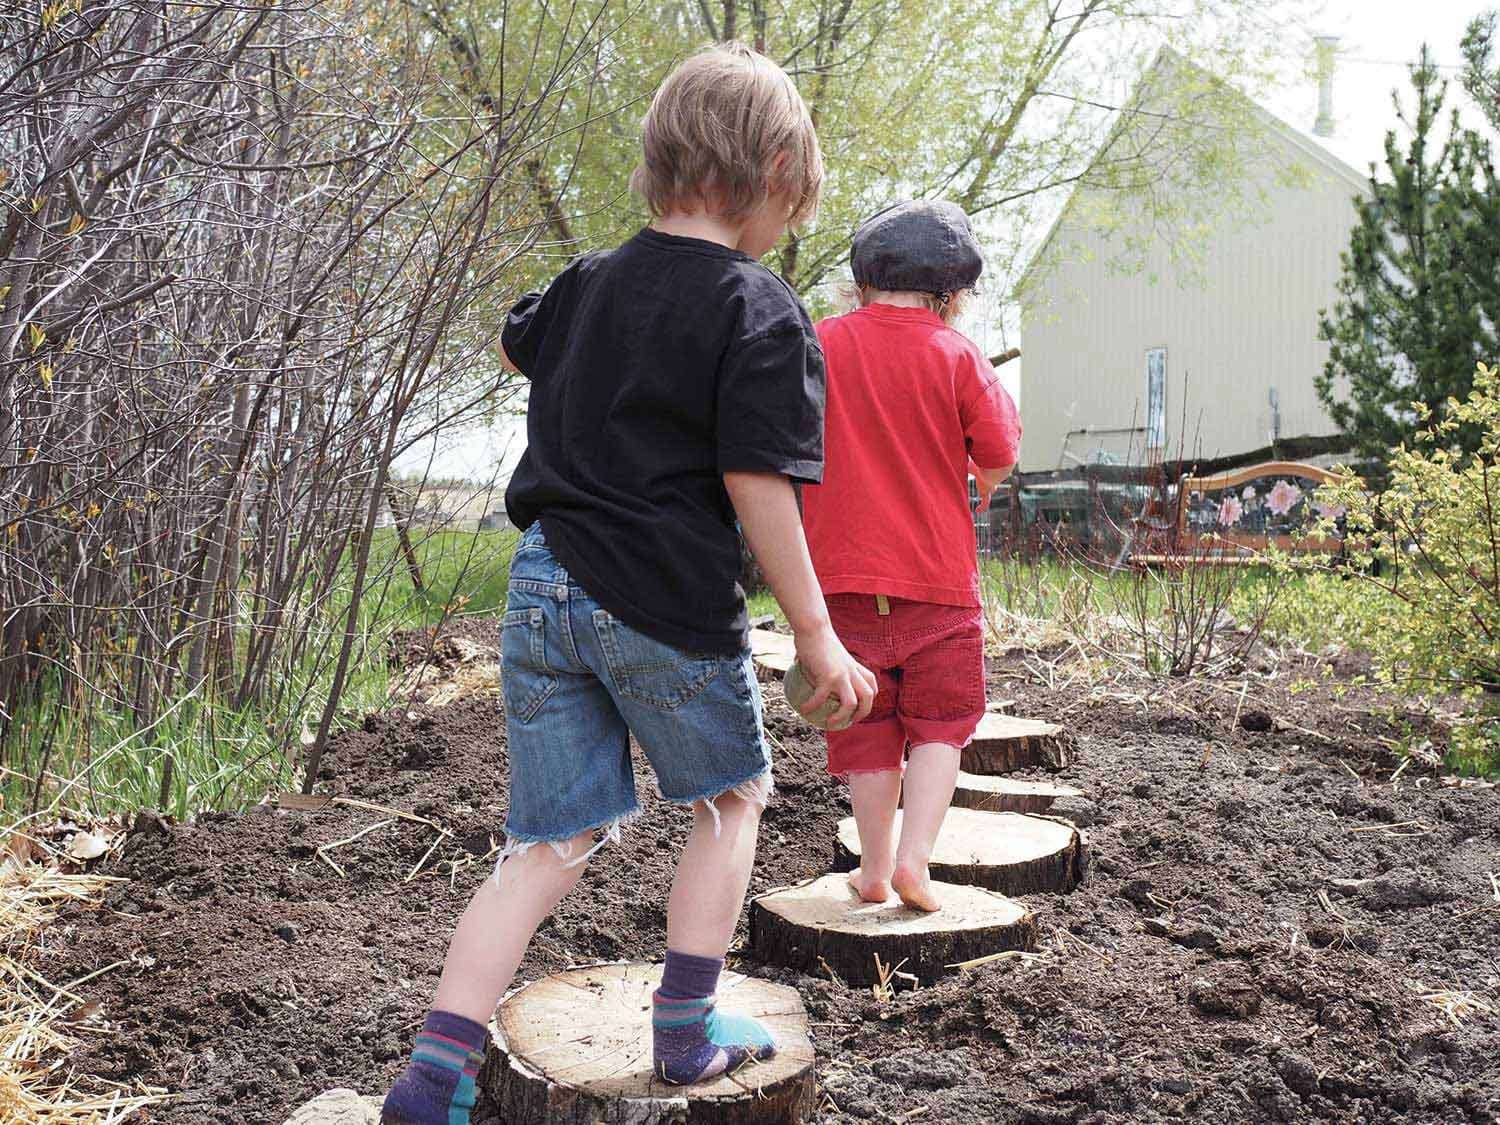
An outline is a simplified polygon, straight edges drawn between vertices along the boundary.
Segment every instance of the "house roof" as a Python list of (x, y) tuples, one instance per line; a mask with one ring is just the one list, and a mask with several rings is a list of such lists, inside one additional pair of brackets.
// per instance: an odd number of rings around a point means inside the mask
[[(1348, 149), (1339, 138), (1322, 138), (1294, 127), (1218, 76), (1194, 63), (1169, 46), (1163, 45), (1144, 72), (1131, 97), (1131, 104), (1139, 103), (1146, 93), (1169, 72), (1185, 73), (1195, 79), (1229, 92), (1248, 112), (1252, 120), (1265, 129), (1269, 136), (1280, 139), (1314, 164), (1347, 183), (1360, 194), (1369, 192), (1369, 179), (1335, 151)], [(1056, 234), (1085, 186), (1080, 184), (1073, 191), (1054, 219), (1019, 279), (1021, 287), (1045, 255)], [(1120, 114), (1100, 148), (1101, 152), (1109, 148), (1118, 134), (1124, 115)]]

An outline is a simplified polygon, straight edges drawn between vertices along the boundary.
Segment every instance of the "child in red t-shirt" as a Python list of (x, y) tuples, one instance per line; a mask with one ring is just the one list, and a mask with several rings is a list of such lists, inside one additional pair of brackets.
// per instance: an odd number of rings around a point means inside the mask
[[(1015, 407), (979, 347), (951, 326), (983, 268), (979, 249), (964, 212), (950, 203), (915, 201), (897, 205), (862, 224), (853, 241), (852, 266), (861, 307), (816, 325), (828, 368), (823, 484), (804, 488), (804, 522), (813, 563), (828, 604), (834, 629), (851, 654), (878, 676), (879, 692), (867, 719), (828, 736), (828, 770), (849, 780), (863, 863), (849, 878), (863, 900), (885, 901), (893, 889), (909, 907), (938, 910), (927, 870), (934, 843), (952, 798), (962, 748), (970, 741), (985, 710), (982, 613), (968, 477), (975, 476), (983, 504), (1012, 469), (1019, 453), (1020, 426)], [(897, 804), (904, 805), (899, 840), (895, 841)]]

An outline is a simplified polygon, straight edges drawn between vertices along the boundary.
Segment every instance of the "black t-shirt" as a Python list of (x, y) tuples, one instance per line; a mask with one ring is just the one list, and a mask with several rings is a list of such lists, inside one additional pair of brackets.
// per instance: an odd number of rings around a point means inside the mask
[(619, 248), (579, 258), (543, 292), (525, 296), (509, 314), (501, 345), (531, 383), (527, 422), (528, 444), (505, 495), (510, 520), (521, 529), (540, 519), (550, 548), (576, 581), (611, 614), (659, 641), (692, 651), (732, 653), (744, 646), (746, 629), (739, 537), (721, 474), (731, 471), (770, 472), (813, 484), (822, 479), (824, 362), (811, 322), (796, 295), (781, 278), (746, 255), (718, 244), (645, 230)]

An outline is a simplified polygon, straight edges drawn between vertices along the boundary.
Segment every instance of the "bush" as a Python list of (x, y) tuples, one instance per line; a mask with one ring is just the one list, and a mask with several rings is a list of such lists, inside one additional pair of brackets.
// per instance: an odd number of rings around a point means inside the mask
[[(1495, 694), (1500, 687), (1500, 531), (1496, 510), (1500, 503), (1500, 369), (1480, 364), (1467, 399), (1449, 401), (1440, 421), (1418, 405), (1423, 426), (1412, 445), (1399, 447), (1389, 459), (1389, 487), (1378, 495), (1365, 492), (1360, 481), (1352, 477), (1327, 489), (1324, 499), (1346, 510), (1347, 533), (1352, 541), (1366, 540), (1379, 568), (1372, 581), (1389, 595), (1379, 600), (1373, 625), (1377, 668), (1391, 683), (1407, 691), (1457, 691), (1472, 707), (1472, 721), (1455, 729), (1449, 755), (1459, 769), (1490, 771), (1500, 768), (1500, 713)], [(1480, 435), (1476, 451), (1465, 454), (1456, 439), (1460, 429)]]

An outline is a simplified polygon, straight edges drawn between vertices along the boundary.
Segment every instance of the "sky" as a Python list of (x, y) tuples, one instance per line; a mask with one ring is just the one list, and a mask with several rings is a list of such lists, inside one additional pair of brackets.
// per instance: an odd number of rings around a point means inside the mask
[[(1381, 157), (1384, 134), (1394, 124), (1391, 90), (1408, 91), (1407, 68), (1425, 41), (1446, 78), (1451, 78), (1450, 103), (1458, 105), (1467, 125), (1478, 127), (1481, 120), (1456, 82), (1461, 61), (1458, 44), (1469, 21), (1484, 10), (1500, 5), (1498, 0), (1328, 0), (1304, 32), (1287, 35), (1287, 61), (1293, 68), (1312, 57), (1312, 33), (1339, 36), (1333, 98), (1337, 134), (1327, 146), (1361, 172)], [(479, 430), (453, 431), (440, 435), (434, 446), (411, 451), (397, 462), (397, 470), (482, 481), (505, 480), (523, 448), (525, 434), (518, 420)], [(1255, 95), (1262, 105), (1289, 124), (1309, 131), (1317, 112), (1317, 83), (1310, 78)], [(965, 326), (982, 346), (1000, 345), (1004, 334), (994, 325), (979, 323)], [(1019, 362), (1002, 366), (999, 376), (1019, 402)]]

